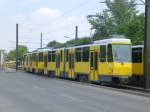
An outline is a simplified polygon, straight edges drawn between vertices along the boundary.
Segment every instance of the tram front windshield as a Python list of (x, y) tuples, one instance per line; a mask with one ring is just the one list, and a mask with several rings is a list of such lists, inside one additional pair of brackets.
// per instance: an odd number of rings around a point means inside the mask
[(122, 45), (118, 44), (120, 45), (117, 44), (116, 45), (112, 45), (113, 53), (114, 57), (114, 61), (121, 62), (131, 62), (131, 45)]

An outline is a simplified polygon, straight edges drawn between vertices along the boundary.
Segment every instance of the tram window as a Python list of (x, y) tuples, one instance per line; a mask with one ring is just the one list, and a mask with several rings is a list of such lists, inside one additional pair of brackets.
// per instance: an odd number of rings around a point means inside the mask
[(108, 49), (107, 56), (108, 56), (107, 60), (108, 62), (112, 62), (113, 60), (112, 45), (110, 44), (108, 45)]
[(47, 56), (44, 56), (44, 67), (47, 67)]
[(60, 54), (57, 54), (56, 57), (56, 67), (59, 68), (60, 66)]
[(76, 50), (75, 48), (76, 58), (76, 62), (81, 62), (81, 48), (77, 48)]
[(32, 55), (30, 55), (30, 67), (32, 64)]
[(95, 70), (99, 69), (98, 68), (98, 61), (97, 63), (98, 59), (98, 52), (95, 52), (95, 58), (94, 56), (95, 60), (94, 62), (95, 64)]
[(63, 58), (62, 51), (61, 49), (60, 60), (62, 63), (62, 56)]
[(90, 59), (91, 57), (90, 62), (91, 60), (90, 64), (91, 63), (90, 65), (92, 69), (94, 67), (93, 56), (94, 58), (93, 54), (94, 55), (92, 51), (91, 54)]
[(142, 61), (142, 48), (133, 48), (132, 53), (132, 62), (137, 63), (141, 63)]
[(68, 48), (66, 51), (66, 62), (68, 62), (68, 59), (69, 55), (68, 57), (69, 53)]
[(48, 53), (48, 62), (51, 62), (52, 61), (51, 57), (52, 59), (52, 54), (50, 50)]
[(34, 54), (32, 54), (32, 61), (35, 62), (36, 60), (36, 55)]
[(101, 45), (100, 48), (100, 62), (106, 62), (106, 46), (105, 45)]
[(35, 55), (35, 62), (38, 60), (37, 55)]
[(71, 54), (69, 54), (69, 68), (71, 68)]
[(37, 54), (36, 56), (36, 60), (37, 62), (39, 58)]
[(35, 61), (35, 58), (33, 53), (32, 56), (32, 61)]
[(55, 56), (55, 51), (52, 51), (52, 62), (55, 62), (56, 54)]
[(71, 64), (72, 62), (72, 68), (74, 68), (74, 54), (72, 54), (72, 59)]
[(83, 47), (83, 60), (82, 58), (83, 62), (88, 62), (89, 60), (89, 47), (85, 47), (84, 49)]
[(39, 61), (43, 61), (43, 53), (39, 53)]

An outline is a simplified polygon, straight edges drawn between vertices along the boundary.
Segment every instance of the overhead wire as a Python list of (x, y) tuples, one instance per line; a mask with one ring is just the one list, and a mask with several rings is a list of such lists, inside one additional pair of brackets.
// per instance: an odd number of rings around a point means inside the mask
[[(64, 29), (68, 28), (70, 26), (75, 27), (75, 22), (74, 24), (73, 22), (72, 24), (65, 25), (56, 29), (46, 32), (48, 33), (52, 33), (57, 32)], [(76, 24), (80, 24), (80, 25), (84, 23), (82, 22), (86, 20), (83, 20), (85, 19), (84, 17), (84, 19), (79, 22), (76, 23)], [(74, 26), (72, 26), (73, 24)]]
[[(78, 9), (87, 3), (89, 0), (84, 0), (83, 2), (72, 8), (63, 13), (62, 15), (58, 17), (53, 21), (50, 21), (53, 23), (58, 20), (61, 20), (59, 19), (70, 13), (76, 10), (77, 9)], [(73, 24), (68, 24), (61, 27), (55, 29), (51, 31), (46, 32), (49, 33), (51, 33), (59, 31), (63, 29), (67, 28), (67, 27), (72, 25), (76, 23), (71, 23)], [(58, 18), (58, 19), (57, 20), (57, 18)]]
[[(78, 9), (87, 3), (89, 0), (84, 0), (83, 2), (72, 8), (63, 13), (62, 15), (57, 18), (59, 19), (54, 19), (56, 20), (52, 21), (53, 23), (64, 16), (72, 12), (72, 11), (76, 11), (74, 10)], [(74, 24), (76, 23), (71, 23), (73, 24), (68, 24), (57, 28), (53, 30), (46, 32), (44, 33), (48, 33), (46, 34), (51, 33), (52, 33), (65, 29)], [(23, 27), (29, 31), (29, 32), (33, 32), (33, 28), (28, 28), (25, 26), (20, 25)]]
[[(52, 21), (52, 23), (58, 20), (68, 14), (76, 10), (77, 9), (78, 9), (87, 3), (89, 0), (84, 0), (83, 2), (72, 8), (68, 10), (61, 15), (56, 18)], [(57, 18), (58, 18), (58, 19), (57, 20)]]
[[(59, 16), (57, 20), (56, 18), (53, 22), (52, 20), (53, 23), (61, 18), (74, 11), (77, 9), (78, 9), (87, 3), (89, 0), (84, 0), (83, 2), (70, 9), (65, 12), (60, 16)], [(65, 29), (74, 24), (76, 23), (71, 23), (73, 24), (68, 24), (55, 29), (44, 33), (48, 33), (46, 34), (51, 33), (52, 33)], [(27, 26), (22, 26), (27, 30), (25, 31), (32, 32), (35, 30), (32, 28), (27, 28)], [(69, 36), (75, 34), (75, 32), (74, 32), (70, 34), (69, 35)], [(31, 42), (19, 42), (22, 43), (31, 43)], [(38, 43), (33, 43), (33, 41), (32, 44), (40, 44)], [(84, 20), (80, 21), (80, 24), (82, 21)], [(79, 24), (79, 23), (78, 22), (78, 24)], [(30, 38), (31, 38), (31, 37), (30, 36)]]

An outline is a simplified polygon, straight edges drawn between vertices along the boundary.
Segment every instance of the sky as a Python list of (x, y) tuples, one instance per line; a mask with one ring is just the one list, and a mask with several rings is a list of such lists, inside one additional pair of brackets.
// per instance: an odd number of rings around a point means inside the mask
[[(16, 29), (15, 28), (17, 22), (19, 25), (19, 44), (24, 45), (28, 47), (30, 51), (35, 50), (35, 49), (40, 47), (40, 32), (43, 32), (43, 46), (46, 46), (47, 42), (55, 40), (60, 42), (64, 42), (66, 41), (74, 38), (75, 26), (78, 25), (79, 29), (79, 37), (83, 37), (90, 36), (90, 27), (91, 27), (87, 20), (87, 15), (95, 14), (98, 12), (100, 12), (107, 7), (103, 4), (98, 3), (104, 0), (0, 0), (0, 15), (1, 13), (0, 20), (0, 49), (11, 50), (15, 48)], [(137, 8), (140, 12), (144, 12), (144, 6), (137, 6)], [(70, 38), (65, 38), (64, 36), (68, 36)], [(139, 1), (137, 0), (140, 4), (140, 0)]]

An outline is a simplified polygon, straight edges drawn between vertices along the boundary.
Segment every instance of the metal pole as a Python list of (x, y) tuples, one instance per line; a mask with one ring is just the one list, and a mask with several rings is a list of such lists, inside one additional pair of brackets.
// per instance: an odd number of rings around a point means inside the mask
[(146, 1), (145, 6), (146, 4), (145, 11), (145, 31), (144, 46), (144, 69), (145, 83), (145, 87), (146, 89), (150, 89), (150, 68), (149, 70), (150, 64), (150, 0), (146, 0), (145, 3)]
[(16, 71), (18, 71), (18, 24), (16, 24)]
[(78, 37), (78, 26), (76, 26), (75, 29), (75, 38), (77, 41)]
[(43, 39), (43, 35), (41, 31), (41, 49), (42, 47), (43, 41), (42, 43)]

